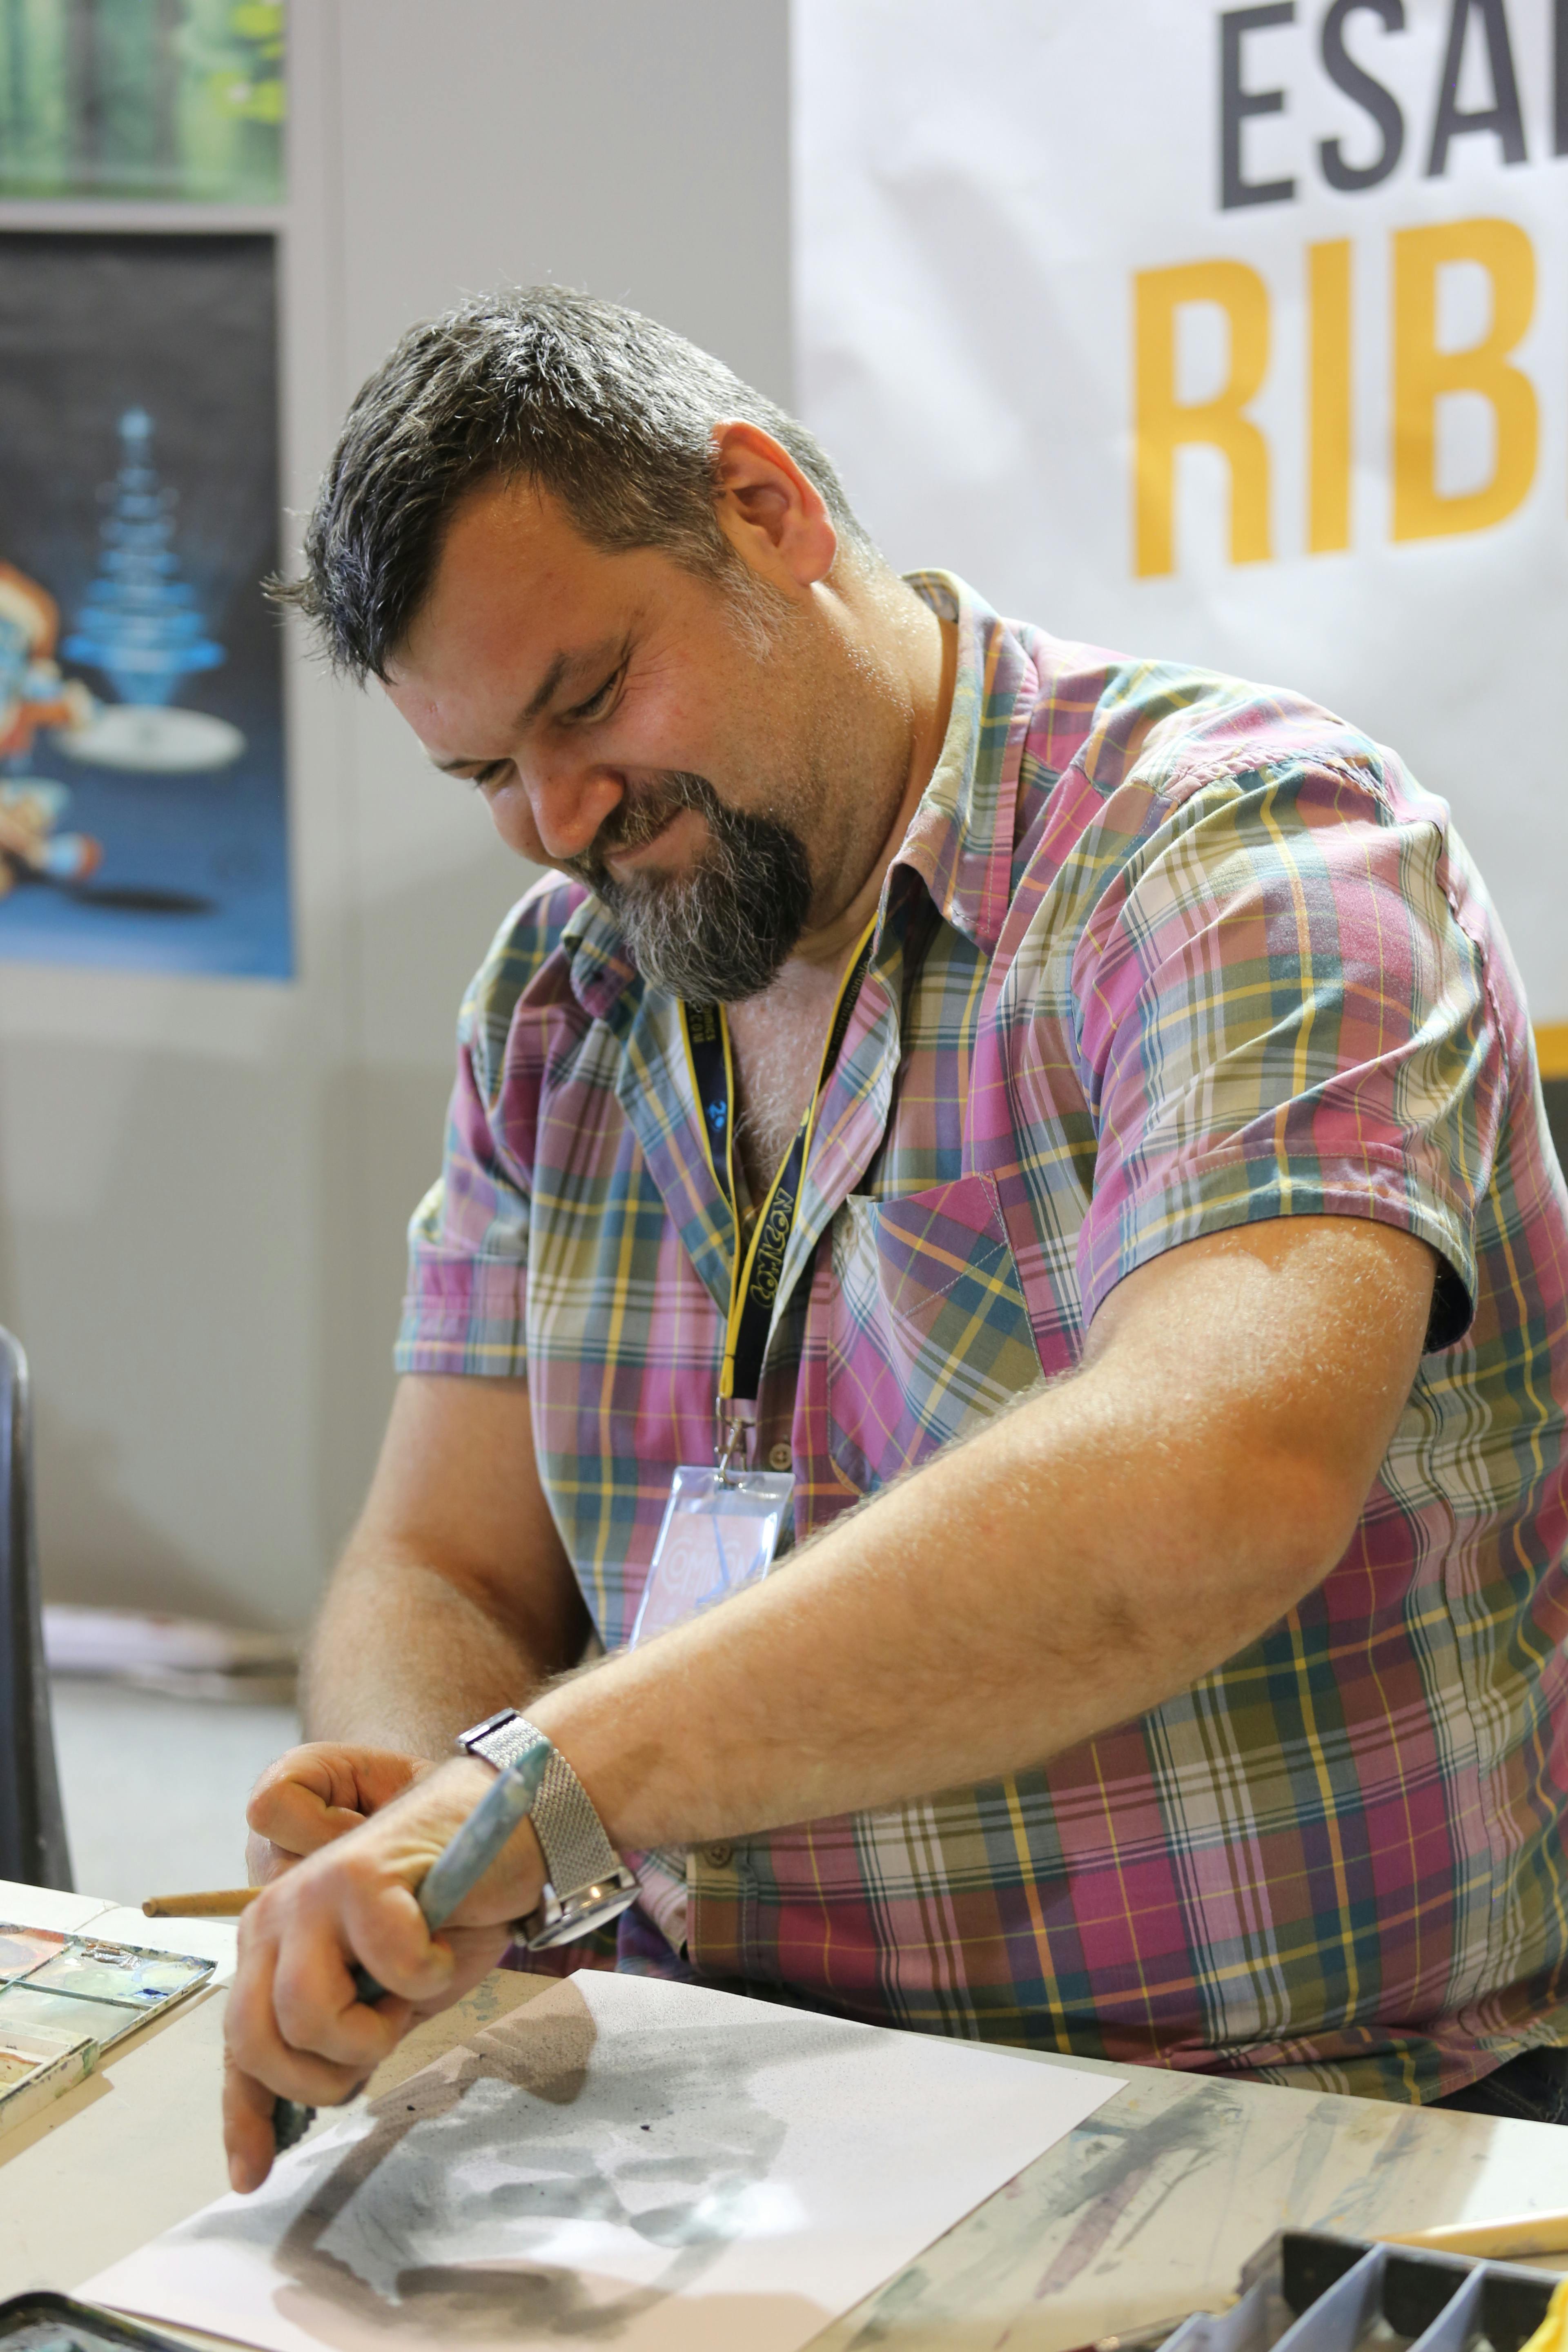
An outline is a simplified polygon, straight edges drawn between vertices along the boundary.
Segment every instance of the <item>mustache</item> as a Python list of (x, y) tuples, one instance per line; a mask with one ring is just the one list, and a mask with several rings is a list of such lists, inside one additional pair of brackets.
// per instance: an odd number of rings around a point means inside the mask
[(561, 861), (563, 870), (596, 888), (607, 877), (606, 857), (618, 852), (635, 851), (657, 837), (679, 813), (695, 808), (712, 824), (722, 822), (726, 812), (708, 779), (690, 772), (668, 772), (653, 786), (627, 795), (602, 823), (586, 850), (577, 856)]

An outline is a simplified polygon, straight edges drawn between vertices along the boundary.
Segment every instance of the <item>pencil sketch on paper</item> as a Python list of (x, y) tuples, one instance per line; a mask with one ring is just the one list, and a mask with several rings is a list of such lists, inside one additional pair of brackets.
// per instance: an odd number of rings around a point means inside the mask
[(253, 2199), (227, 2198), (91, 2284), (95, 2298), (279, 2351), (369, 2352), (393, 2334), (404, 2347), (610, 2344), (630, 2352), (794, 2352), (1099, 2105), (1117, 2081), (682, 1986), (589, 1972), (562, 1983), (388, 2092), (344, 2125), (294, 2152)]
[[(590, 2067), (597, 2032), (590, 2008), (570, 1986), (551, 2017), (525, 2016), (482, 2033), (374, 2104), (373, 2129), (323, 2167), (313, 2193), (290, 2221), (271, 2256), (281, 2278), (375, 2327), (412, 2304), (434, 2337), (489, 2315), (503, 2323), (524, 2314), (540, 2333), (614, 2336), (652, 2305), (695, 2284), (726, 2246), (790, 2217), (788, 2193), (766, 2185), (786, 2134), (783, 2120), (753, 2103), (731, 2047), (653, 2051), (629, 2073)], [(650, 2276), (602, 2301), (570, 2265), (573, 2223), (630, 2233), (648, 2250)], [(244, 2210), (213, 2216), (197, 2233), (272, 2244), (270, 2216)], [(521, 2273), (515, 2260), (519, 2221), (528, 2224), (536, 2259)], [(286, 2312), (300, 2299), (283, 2289), (279, 2300)]]

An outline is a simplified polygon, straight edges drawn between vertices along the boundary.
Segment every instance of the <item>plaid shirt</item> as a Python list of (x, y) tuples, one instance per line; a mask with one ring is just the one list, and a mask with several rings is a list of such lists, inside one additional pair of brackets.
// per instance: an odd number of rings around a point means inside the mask
[[(679, 1881), (655, 1857), (622, 1940), (622, 1964), (690, 1969), (898, 2026), (1412, 2098), (1455, 2090), (1531, 2041), (1568, 2038), (1568, 1686), (1563, 1401), (1568, 1396), (1568, 1202), (1547, 1137), (1521, 985), (1486, 894), (1447, 817), (1385, 751), (1308, 701), (1186, 667), (1128, 661), (1000, 620), (949, 576), (914, 583), (961, 632), (956, 691), (942, 756), (886, 881), (873, 960), (820, 1114), (759, 1397), (759, 1460), (794, 1463), (797, 1536), (809, 1534), (1039, 1380), (1074, 1366), (1098, 1304), (1132, 1269), (1195, 1236), (1286, 1213), (1370, 1216), (1425, 1238), (1442, 1262), (1427, 1355), (1348, 1551), (1324, 1582), (1261, 1639), (1144, 1717), (1006, 1780), (700, 1850)], [(581, 887), (547, 877), (509, 917), (465, 1005), (444, 1175), (416, 1216), (402, 1369), (528, 1377), (540, 1469), (556, 1522), (605, 1643), (629, 1631), (676, 1464), (709, 1459), (734, 1228), (710, 1167), (674, 1003), (642, 984), (607, 914)]]

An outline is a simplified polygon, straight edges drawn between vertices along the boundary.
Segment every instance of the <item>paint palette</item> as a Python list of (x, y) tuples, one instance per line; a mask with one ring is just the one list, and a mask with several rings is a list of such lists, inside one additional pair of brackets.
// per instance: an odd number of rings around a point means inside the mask
[(0, 1923), (0, 2133), (90, 2071), (100, 2054), (142, 2021), (200, 1986), (213, 1973), (214, 1961), (13, 1924)]
[(23, 1981), (31, 1987), (81, 2000), (111, 2002), (146, 2011), (189, 1990), (212, 1972), (213, 1962), (126, 1946), (92, 1942), (84, 1937), (69, 1939), (67, 1948), (44, 1959)]
[(67, 1935), (50, 1930), (5, 1926), (0, 1927), (0, 1984), (26, 1976), (44, 1962), (58, 1956), (71, 1941)]
[(80, 2028), (71, 2040), (58, 2032), (42, 2036), (11, 2027), (0, 2035), (0, 2134), (24, 2122), (89, 2074), (99, 2056), (99, 2045)]

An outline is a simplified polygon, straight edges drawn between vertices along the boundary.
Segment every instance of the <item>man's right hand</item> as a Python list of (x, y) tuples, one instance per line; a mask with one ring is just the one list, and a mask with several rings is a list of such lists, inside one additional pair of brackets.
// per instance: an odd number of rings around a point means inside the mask
[(253, 1886), (267, 1884), (303, 1858), (348, 1832), (437, 1768), (426, 1759), (393, 1751), (322, 1742), (300, 1746), (285, 1752), (260, 1775), (247, 1808), (248, 1880)]

